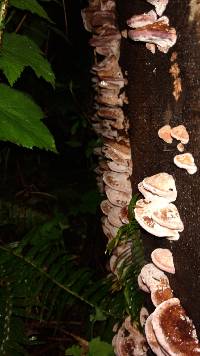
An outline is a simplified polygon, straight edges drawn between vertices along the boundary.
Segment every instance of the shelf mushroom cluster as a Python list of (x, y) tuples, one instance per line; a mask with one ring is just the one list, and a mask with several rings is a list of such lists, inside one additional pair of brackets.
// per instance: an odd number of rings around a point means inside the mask
[(91, 71), (93, 75), (92, 80), (95, 93), (95, 113), (91, 116), (92, 125), (95, 131), (103, 140), (103, 146), (95, 149), (95, 153), (98, 157), (99, 163), (96, 169), (97, 177), (97, 183), (101, 192), (106, 194), (107, 198), (101, 204), (101, 208), (104, 215), (102, 221), (103, 231), (109, 240), (116, 236), (117, 231), (123, 224), (128, 222), (128, 213), (127, 208), (132, 196), (130, 177), (132, 170), (131, 154), (130, 145), (127, 133), (128, 128), (128, 124), (123, 111), (123, 106), (127, 101), (124, 88), (128, 81), (124, 78), (119, 62), (121, 36), (116, 21), (116, 5), (115, 0), (89, 0), (89, 6), (81, 12), (86, 30), (92, 32), (92, 37), (89, 44), (94, 47), (95, 56), (96, 60)]
[(165, 237), (170, 240), (179, 240), (179, 232), (182, 232), (184, 230), (184, 226), (180, 216), (177, 208), (172, 202), (176, 200), (177, 192), (175, 182), (173, 177), (167, 173), (163, 172), (157, 174), (150, 177), (146, 177), (138, 186), (139, 191), (143, 194), (144, 198), (137, 201), (136, 206), (134, 210), (136, 219), (140, 225), (144, 229), (151, 234), (157, 237)]
[(180, 300), (174, 297), (173, 292), (170, 286), (168, 278), (164, 272), (175, 273), (175, 270), (171, 250), (158, 248), (151, 253), (152, 262), (145, 265), (142, 269), (138, 277), (138, 284), (140, 289), (151, 294), (151, 300), (155, 308), (154, 312), (148, 316), (144, 323), (146, 339), (153, 352), (158, 356), (173, 356), (177, 355), (188, 356), (195, 356), (200, 355), (200, 344), (198, 340), (195, 328), (191, 320), (187, 316), (185, 311), (181, 305)]
[[(166, 272), (174, 274), (175, 270), (172, 253), (167, 249), (157, 248), (151, 254), (152, 263), (148, 263), (142, 268), (138, 278), (138, 285), (141, 290), (150, 294), (152, 303), (155, 307), (154, 312), (147, 317), (145, 324), (145, 333), (147, 341), (153, 352), (158, 356), (173, 356), (177, 355), (188, 356), (188, 355), (195, 356), (200, 355), (200, 345), (193, 322), (188, 318), (185, 311), (181, 305), (180, 300), (174, 297)], [(175, 240), (179, 238), (179, 232), (183, 231), (184, 227), (176, 207), (172, 202), (176, 200), (177, 192), (175, 182), (173, 177), (167, 173), (160, 173), (153, 176), (145, 178), (138, 186), (139, 191), (143, 194), (145, 199), (139, 200), (135, 208), (135, 217), (139, 224), (147, 231), (155, 236), (167, 237), (168, 239)]]
[(162, 16), (165, 10), (169, 0), (148, 0), (146, 1), (155, 7), (155, 11), (153, 10), (149, 11), (148, 13), (144, 13), (139, 15), (134, 15), (129, 19), (127, 21), (127, 25), (133, 29), (127, 31), (128, 37), (135, 41), (141, 41), (146, 43), (146, 48), (154, 54), (157, 47), (160, 52), (167, 53), (170, 48), (176, 43), (177, 37), (175, 28), (169, 26), (169, 20), (167, 16)]
[[(158, 135), (160, 139), (169, 144), (173, 143), (173, 139), (180, 141), (177, 145), (177, 150), (178, 148), (179, 152), (184, 152), (185, 148), (184, 145), (188, 144), (189, 140), (189, 134), (185, 126), (183, 125), (179, 125), (175, 127), (171, 128), (171, 126), (169, 125), (165, 125), (158, 130)], [(194, 161), (194, 158), (191, 153), (181, 153), (183, 154), (175, 155), (174, 158), (174, 163), (177, 167), (185, 169), (189, 174), (195, 174), (197, 171), (197, 167)]]

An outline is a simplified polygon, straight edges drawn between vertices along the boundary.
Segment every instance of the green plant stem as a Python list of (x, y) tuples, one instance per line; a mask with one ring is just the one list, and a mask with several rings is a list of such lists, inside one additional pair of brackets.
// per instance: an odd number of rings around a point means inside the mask
[(0, 48), (2, 47), (3, 41), (3, 37), (5, 25), (5, 21), (6, 17), (9, 4), (9, 0), (1, 0), (0, 7)]

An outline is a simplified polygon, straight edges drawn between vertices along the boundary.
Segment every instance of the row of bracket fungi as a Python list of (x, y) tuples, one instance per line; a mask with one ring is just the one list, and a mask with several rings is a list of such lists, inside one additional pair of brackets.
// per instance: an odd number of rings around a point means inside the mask
[(117, 26), (116, 11), (116, 4), (115, 0), (89, 0), (89, 6), (81, 12), (85, 28), (93, 34), (90, 40), (90, 45), (94, 47), (95, 61), (91, 71), (93, 75), (92, 80), (93, 86), (95, 93), (95, 112), (91, 118), (93, 128), (97, 134), (103, 138), (103, 146), (95, 149), (94, 152), (98, 157), (98, 165), (96, 169), (97, 177), (97, 183), (101, 192), (106, 194), (107, 199), (101, 202), (101, 208), (104, 214), (102, 221), (103, 230), (108, 239), (115, 237), (119, 227), (128, 222), (127, 208), (132, 196), (130, 177), (132, 171), (132, 167), (130, 145), (127, 133), (128, 128), (128, 124), (123, 112), (122, 107), (127, 101), (124, 89), (127, 81), (123, 74), (119, 64), (121, 34)]
[[(97, 183), (101, 192), (106, 194), (107, 199), (101, 202), (101, 209), (104, 214), (102, 221), (103, 231), (109, 240), (115, 237), (119, 228), (124, 224), (128, 223), (128, 205), (132, 196), (130, 177), (132, 170), (131, 152), (128, 134), (128, 124), (123, 111), (123, 105), (128, 103), (124, 90), (127, 80), (123, 75), (119, 63), (121, 35), (118, 29), (116, 15), (116, 0), (89, 0), (89, 6), (81, 12), (85, 28), (92, 33), (90, 45), (94, 47), (95, 63), (92, 68), (92, 80), (95, 93), (95, 112), (91, 119), (93, 128), (103, 139), (103, 146), (95, 149), (94, 153), (98, 156), (97, 177)], [(139, 331), (138, 327), (128, 316), (117, 330), (113, 340), (114, 351), (117, 356), (147, 356), (148, 344), (156, 355), (200, 355), (200, 348), (193, 323), (187, 316), (178, 299), (174, 297), (168, 278), (164, 272), (175, 273), (172, 254), (168, 249), (157, 249), (152, 252), (152, 262), (144, 266), (138, 278), (139, 289), (151, 294), (151, 300), (156, 309), (150, 316), (145, 308), (140, 309), (140, 322), (145, 331), (145, 336)], [(151, 177), (145, 178), (137, 187), (145, 198), (138, 201), (135, 210), (135, 216), (140, 225), (150, 233), (158, 237), (166, 237), (170, 240), (177, 240), (184, 227), (176, 207), (172, 202), (176, 201), (177, 194), (175, 182), (172, 176), (164, 172)], [(169, 26), (169, 19), (163, 15), (169, 0), (145, 0), (156, 8), (141, 15), (134, 15), (127, 21), (127, 25), (134, 29), (122, 31), (124, 37), (129, 37), (135, 41), (141, 41), (146, 42), (146, 47), (154, 54), (156, 47), (165, 54), (175, 43), (177, 38), (175, 29)], [(130, 251), (131, 247), (130, 242), (116, 247), (110, 260), (110, 270), (117, 276), (117, 263), (126, 251)]]

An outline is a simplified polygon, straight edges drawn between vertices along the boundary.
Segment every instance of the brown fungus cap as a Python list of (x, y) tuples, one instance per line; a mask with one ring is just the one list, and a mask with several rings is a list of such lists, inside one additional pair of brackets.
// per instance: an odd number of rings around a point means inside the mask
[(180, 125), (171, 129), (171, 136), (176, 139), (176, 140), (181, 141), (182, 144), (187, 144), (189, 141), (189, 135), (185, 126), (184, 125)]
[(160, 304), (156, 309), (152, 315), (152, 324), (155, 335), (159, 343), (165, 352), (172, 356), (196, 356), (200, 355), (200, 345), (197, 337), (195, 328), (191, 320), (187, 316), (184, 310), (180, 304), (180, 300), (176, 298), (172, 298)]
[(171, 127), (170, 125), (166, 125), (162, 127), (158, 130), (158, 134), (159, 138), (160, 138), (167, 143), (170, 144), (172, 143), (173, 139), (171, 135)]
[(173, 256), (170, 250), (169, 249), (157, 248), (151, 254), (151, 258), (153, 263), (160, 269), (166, 272), (174, 274), (175, 273), (175, 269), (173, 260)]

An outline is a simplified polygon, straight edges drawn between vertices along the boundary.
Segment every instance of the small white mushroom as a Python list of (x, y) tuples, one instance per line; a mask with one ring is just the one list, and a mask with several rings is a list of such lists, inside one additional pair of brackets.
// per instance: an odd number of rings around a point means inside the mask
[(177, 144), (177, 148), (179, 152), (184, 152), (185, 147), (184, 146), (182, 143), (178, 143), (180, 144)]
[(180, 125), (176, 127), (173, 127), (171, 130), (171, 136), (177, 140), (181, 141), (182, 144), (187, 144), (189, 141), (189, 135), (185, 126), (184, 125)]
[(175, 273), (175, 269), (173, 260), (173, 256), (170, 250), (168, 249), (156, 248), (151, 254), (151, 258), (153, 263), (160, 269), (166, 272), (174, 274)]
[(187, 153), (183, 153), (185, 154), (176, 155), (174, 158), (174, 162), (177, 167), (181, 168), (186, 169), (189, 174), (195, 174), (197, 171), (197, 166), (195, 164), (194, 159), (192, 155), (193, 154)]
[(171, 144), (173, 140), (171, 134), (171, 127), (170, 125), (166, 125), (162, 127), (158, 130), (158, 136), (167, 143), (170, 144)]

